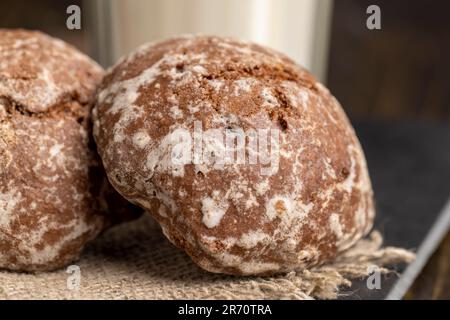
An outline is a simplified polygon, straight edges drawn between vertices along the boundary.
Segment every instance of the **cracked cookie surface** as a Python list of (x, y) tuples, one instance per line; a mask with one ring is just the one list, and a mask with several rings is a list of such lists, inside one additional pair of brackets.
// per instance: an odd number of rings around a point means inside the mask
[[(339, 252), (349, 247), (368, 232), (372, 225), (374, 213), (371, 185), (363, 152), (352, 127), (337, 100), (307, 71), (282, 54), (255, 44), (225, 38), (201, 36), (188, 36), (145, 45), (123, 58), (108, 71), (99, 89), (93, 114), (94, 134), (102, 160), (111, 183), (125, 198), (149, 211), (159, 222), (165, 235), (176, 245), (185, 250), (198, 265), (209, 271), (233, 274), (270, 274), (302, 269), (331, 259)], [(216, 153), (226, 143), (220, 138), (203, 135), (201, 154), (210, 160), (177, 165), (173, 158), (180, 132), (191, 134), (190, 155), (196, 152), (195, 133), (198, 128), (203, 132), (217, 130), (224, 132), (279, 132), (277, 165), (262, 161), (249, 163), (250, 154), (260, 158), (262, 150), (244, 143), (244, 159), (223, 163)]]
[[(0, 29), (0, 268), (21, 271), (44, 271), (59, 268), (77, 259), (85, 243), (92, 239), (115, 219), (114, 214), (123, 215), (126, 204), (109, 186), (96, 152), (91, 135), (90, 110), (93, 93), (103, 74), (102, 68), (68, 44), (38, 32)], [(122, 201), (116, 213), (108, 213), (108, 201)]]

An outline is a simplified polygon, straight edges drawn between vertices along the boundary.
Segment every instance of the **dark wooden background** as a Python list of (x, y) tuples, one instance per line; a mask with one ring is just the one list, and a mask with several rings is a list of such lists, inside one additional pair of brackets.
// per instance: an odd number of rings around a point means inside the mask
[(424, 269), (421, 273), (411, 289), (406, 295), (406, 299), (450, 299), (450, 233), (449, 233)]
[[(431, 123), (450, 124), (450, 18), (450, 1), (438, 0), (431, 1), (391, 0), (380, 1), (366, 0), (335, 0), (334, 5), (329, 60), (328, 86), (341, 103), (353, 121), (372, 120), (394, 122), (398, 120), (417, 120)], [(450, 299), (450, 232), (407, 294), (406, 299)], [(372, 4), (380, 5), (381, 11), (382, 29), (371, 31), (366, 28), (366, 8)], [(441, 147), (450, 148), (450, 143)]]
[[(354, 118), (389, 119), (420, 119), (450, 123), (450, 18), (450, 2), (445, 0), (423, 1), (399, 0), (392, 1), (354, 0), (336, 0), (334, 4), (331, 44), (329, 58), (328, 86), (341, 102), (349, 114)], [(366, 8), (371, 4), (378, 4), (381, 9), (382, 30), (367, 30), (366, 25)]]

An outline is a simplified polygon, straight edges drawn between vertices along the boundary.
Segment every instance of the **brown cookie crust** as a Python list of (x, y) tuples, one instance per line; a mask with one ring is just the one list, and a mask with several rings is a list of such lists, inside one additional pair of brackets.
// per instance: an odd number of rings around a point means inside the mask
[(102, 68), (68, 44), (38, 32), (19, 30), (0, 30), (0, 268), (23, 271), (39, 271), (56, 269), (76, 260), (85, 243), (94, 237), (110, 223), (105, 196), (111, 193), (91, 138), (90, 111), (93, 93), (103, 74)]
[[(143, 46), (111, 68), (101, 84), (93, 114), (95, 139), (108, 176), (113, 185), (124, 197), (148, 210), (159, 222), (165, 234), (172, 242), (186, 251), (198, 265), (209, 271), (236, 274), (266, 274), (298, 270), (327, 261), (350, 246), (370, 230), (374, 215), (372, 190), (364, 155), (353, 129), (337, 100), (307, 71), (282, 54), (255, 44), (217, 37), (189, 36)], [(171, 134), (179, 128), (194, 132), (194, 123), (199, 121), (203, 129), (240, 130), (277, 129), (280, 133), (280, 148), (278, 168), (273, 175), (261, 175), (263, 164), (228, 164), (219, 166), (217, 162), (175, 166), (170, 156), (174, 146)]]

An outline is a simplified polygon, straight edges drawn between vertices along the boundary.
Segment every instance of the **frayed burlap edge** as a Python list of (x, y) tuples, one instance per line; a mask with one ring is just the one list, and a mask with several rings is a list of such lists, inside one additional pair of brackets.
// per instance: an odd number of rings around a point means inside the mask
[(349, 287), (352, 279), (365, 278), (375, 270), (381, 273), (393, 272), (390, 268), (399, 263), (410, 263), (415, 257), (412, 252), (400, 248), (382, 247), (382, 235), (376, 231), (372, 232), (369, 237), (358, 242), (355, 246), (344, 252), (331, 263), (308, 270), (271, 277), (238, 277), (208, 273), (200, 269), (181, 251), (173, 247), (162, 235), (158, 227), (151, 219), (145, 217), (140, 220), (117, 227), (106, 233), (89, 246), (75, 267), (54, 272), (34, 274), (26, 274), (7, 272), (0, 272), (0, 299), (7, 299), (336, 299), (340, 294), (340, 288)]

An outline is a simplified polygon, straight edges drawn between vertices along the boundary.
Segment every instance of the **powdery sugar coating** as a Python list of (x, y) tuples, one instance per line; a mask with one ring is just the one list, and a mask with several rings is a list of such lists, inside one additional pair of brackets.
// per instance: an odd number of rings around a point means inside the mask
[[(267, 274), (298, 270), (330, 260), (339, 252), (348, 248), (370, 230), (374, 215), (372, 190), (364, 155), (353, 129), (337, 100), (305, 70), (283, 55), (263, 47), (226, 38), (187, 36), (141, 47), (109, 70), (101, 85), (94, 110), (94, 136), (110, 181), (124, 197), (148, 210), (159, 222), (165, 235), (177, 246), (184, 249), (198, 265), (209, 271), (236, 274)], [(177, 129), (185, 129), (193, 133), (196, 120), (201, 122), (203, 131), (214, 129), (229, 130), (280, 129), (280, 155), (278, 168), (273, 175), (260, 174), (264, 164), (228, 164), (210, 163), (179, 165), (172, 163), (173, 136)], [(258, 152), (246, 145), (247, 154)], [(211, 139), (208, 146), (217, 142)]]
[(50, 270), (61, 267), (77, 259), (85, 243), (94, 237), (116, 218), (107, 215), (108, 205), (118, 205), (117, 213), (122, 215), (119, 196), (114, 194), (106, 179), (99, 160), (92, 146), (89, 121), (90, 101), (103, 72), (99, 66), (67, 44), (40, 33), (20, 30), (0, 30), (0, 268), (24, 271), (35, 271)]
[(87, 103), (91, 97), (93, 91), (103, 71), (98, 65), (83, 54), (61, 40), (50, 37), (42, 33), (22, 30), (12, 30), (0, 29), (0, 96), (8, 96), (18, 104), (22, 105), (27, 112), (43, 112), (48, 111), (56, 104), (65, 99), (75, 99), (81, 103)]

